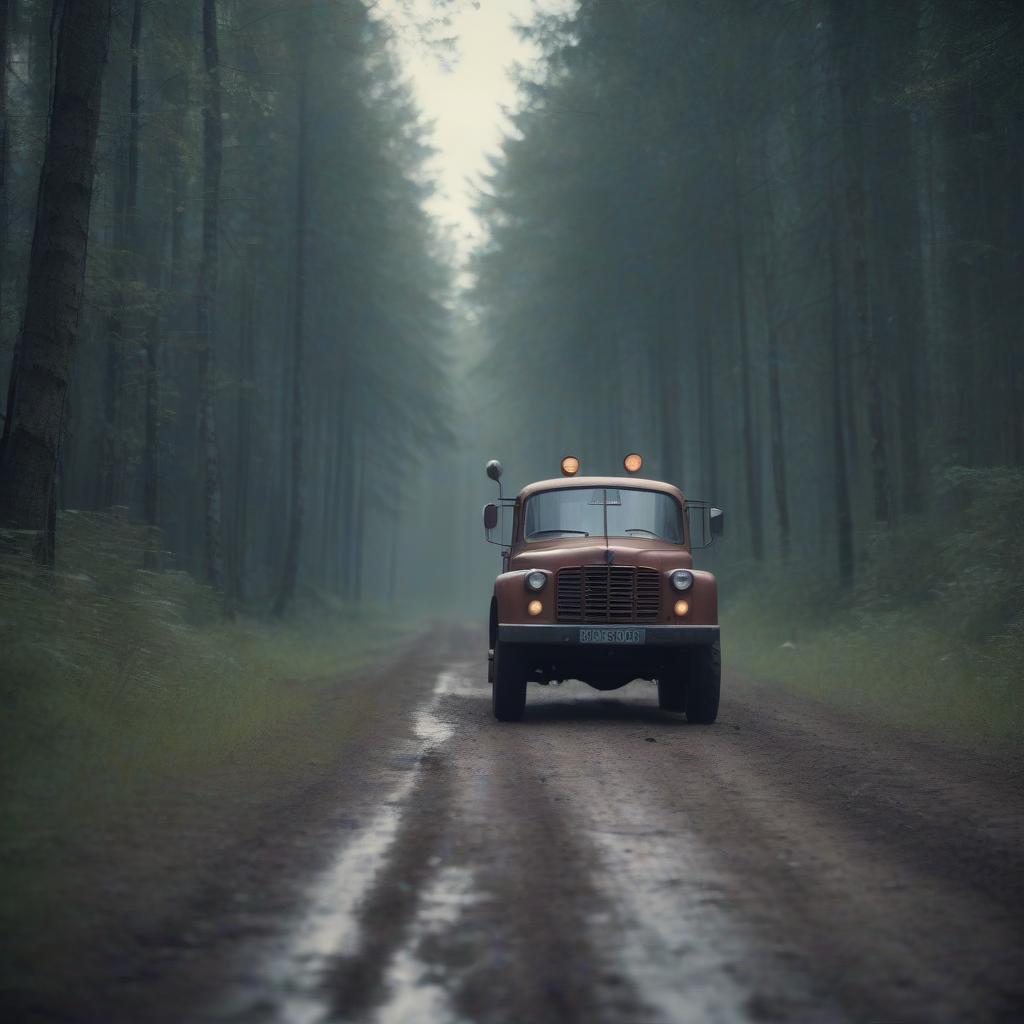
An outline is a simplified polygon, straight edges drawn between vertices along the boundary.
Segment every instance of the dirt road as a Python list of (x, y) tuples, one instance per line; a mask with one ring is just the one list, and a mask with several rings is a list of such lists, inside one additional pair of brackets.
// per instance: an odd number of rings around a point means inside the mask
[[(330, 793), (315, 816), (294, 807), (267, 830), (302, 833), (301, 850), (248, 881), (249, 903), (219, 910), (217, 936), (202, 953), (165, 968), (149, 990), (151, 1019), (399, 1022), (1008, 1021), (1024, 1019), (1024, 803), (1020, 757), (1012, 753), (951, 748), (843, 716), (826, 706), (734, 678), (726, 680), (719, 724), (702, 728), (657, 710), (653, 684), (638, 683), (605, 696), (578, 684), (531, 688), (526, 720), (515, 726), (493, 722), (477, 637), (459, 634), (380, 683), (393, 689), (365, 730), (365, 743), (336, 768)], [(184, 991), (203, 1005), (183, 1011)]]

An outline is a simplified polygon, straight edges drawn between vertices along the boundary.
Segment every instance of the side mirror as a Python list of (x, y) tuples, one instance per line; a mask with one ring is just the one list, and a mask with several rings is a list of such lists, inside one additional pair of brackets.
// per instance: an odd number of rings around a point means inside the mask
[(710, 510), (710, 531), (712, 538), (721, 537), (724, 532), (724, 511), (713, 506)]
[(497, 504), (493, 503), (487, 503), (483, 509), (483, 519), (485, 531), (489, 533), (492, 530), (497, 527), (499, 520), (499, 509)]
[(501, 464), (498, 460), (491, 460), (486, 465), (486, 473), (488, 477), (496, 482), (500, 480), (503, 472), (503, 468)]

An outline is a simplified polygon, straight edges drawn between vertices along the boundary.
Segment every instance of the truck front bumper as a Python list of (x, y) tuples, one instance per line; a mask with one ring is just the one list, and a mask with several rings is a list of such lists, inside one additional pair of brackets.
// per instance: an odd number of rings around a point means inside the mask
[(536, 645), (565, 646), (584, 646), (591, 649), (612, 644), (581, 644), (580, 629), (591, 630), (595, 629), (640, 631), (644, 634), (642, 644), (629, 643), (623, 646), (687, 646), (712, 644), (719, 639), (719, 625), (645, 625), (633, 623), (617, 624), (498, 624), (498, 638), (501, 642)]

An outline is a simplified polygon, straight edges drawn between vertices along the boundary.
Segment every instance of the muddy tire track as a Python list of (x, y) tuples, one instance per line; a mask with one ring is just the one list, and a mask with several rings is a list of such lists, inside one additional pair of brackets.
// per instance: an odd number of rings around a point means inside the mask
[[(133, 973), (129, 999), (98, 982), (95, 1001), (105, 1021), (231, 1021), (237, 1024), (514, 1024), (529, 1022), (683, 1024), (692, 1022), (1009, 1021), (1024, 1019), (1024, 763), (1019, 748), (974, 750), (915, 736), (749, 680), (727, 680), (719, 724), (701, 728), (657, 709), (655, 687), (638, 683), (607, 696), (577, 684), (532, 689), (524, 722), (500, 725), (491, 716), (480, 636), (455, 630), (397, 662), (358, 692), (374, 713), (363, 734), (292, 808), (268, 810), (263, 846), (241, 857), (218, 891), (214, 869), (203, 870), (205, 906), (189, 905), (179, 919), (149, 933), (165, 938)], [(173, 944), (184, 930), (201, 938), (182, 953)], [(235, 902), (241, 877), (253, 899)]]

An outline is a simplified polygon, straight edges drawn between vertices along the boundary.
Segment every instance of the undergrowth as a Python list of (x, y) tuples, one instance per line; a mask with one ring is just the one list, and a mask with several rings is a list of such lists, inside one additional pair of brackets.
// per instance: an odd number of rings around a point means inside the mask
[(843, 594), (823, 572), (792, 568), (771, 573), (734, 575), (726, 581), (723, 620), (728, 659), (737, 667), (835, 702), (859, 706), (897, 722), (960, 735), (1018, 740), (1024, 730), (1024, 474), (1017, 469), (997, 468), (980, 470), (955, 469), (944, 475), (939, 499), (942, 515), (925, 519), (908, 518), (892, 528), (876, 528), (862, 550), (854, 587)]
[[(131, 842), (143, 847), (167, 841), (170, 829), (203, 827), (188, 798), (213, 805), (218, 782), (241, 765), (253, 791), (318, 758), (327, 759), (344, 730), (358, 728), (359, 710), (335, 700), (329, 721), (317, 721), (325, 684), (365, 664), (413, 633), (411, 624), (396, 626), (394, 617), (307, 597), (302, 613), (285, 622), (253, 617), (225, 621), (215, 593), (183, 572), (142, 570), (145, 534), (128, 523), (97, 514), (68, 512), (60, 515), (57, 570), (44, 574), (16, 553), (0, 555), (0, 928), (26, 951), (51, 940), (58, 922), (31, 923), (47, 914), (61, 915), (60, 927), (79, 927), (73, 919), (95, 911), (95, 878), (110, 875), (88, 865), (109, 856), (124, 857)], [(244, 799), (247, 792), (236, 784), (229, 797)]]
[(394, 624), (378, 615), (323, 603), (288, 622), (247, 618), (225, 621), (214, 593), (183, 572), (147, 572), (140, 568), (142, 544), (138, 531), (128, 524), (95, 514), (70, 512), (61, 515), (58, 571), (42, 576), (28, 564), (9, 555), (0, 566), (0, 695), (5, 711), (0, 724), (0, 763), (5, 781), (33, 789), (45, 801), (80, 800), (85, 785), (102, 799), (157, 774), (186, 767), (191, 774), (224, 760), (303, 709), (309, 690), (292, 684), (351, 668), (396, 639)]

